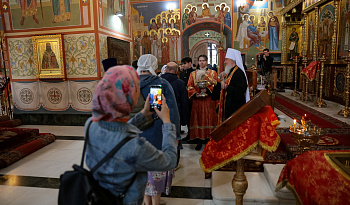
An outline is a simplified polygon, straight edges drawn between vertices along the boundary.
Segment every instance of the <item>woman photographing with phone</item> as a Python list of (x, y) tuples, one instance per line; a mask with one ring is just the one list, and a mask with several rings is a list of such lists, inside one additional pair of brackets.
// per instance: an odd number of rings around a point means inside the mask
[[(170, 121), (175, 124), (176, 130), (176, 136), (178, 141), (181, 140), (180, 127), (180, 119), (175, 96), (173, 89), (168, 81), (157, 76), (155, 72), (158, 66), (157, 58), (150, 54), (146, 54), (141, 56), (138, 60), (138, 67), (137, 72), (140, 78), (140, 86), (143, 97), (145, 97), (150, 93), (156, 92), (156, 95), (160, 91), (167, 100), (167, 105), (170, 111)], [(148, 180), (145, 192), (145, 197), (144, 199), (145, 205), (151, 205), (160, 204), (161, 193), (169, 194), (171, 189), (172, 179), (174, 175), (174, 170), (166, 172), (159, 170), (157, 171), (148, 172)], [(164, 123), (153, 114), (154, 124), (144, 130), (141, 136), (146, 138), (150, 143), (160, 150), (161, 150), (162, 140), (162, 130), (160, 129)], [(181, 144), (177, 149), (182, 149)]]
[(137, 128), (147, 122), (151, 117), (154, 112), (150, 112), (150, 98), (148, 94), (146, 97), (146, 102), (143, 109), (130, 120), (129, 114), (138, 102), (140, 91), (140, 83), (136, 72), (129, 66), (116, 66), (109, 69), (97, 86), (93, 97), (92, 118), (89, 118), (85, 124), (85, 130), (91, 122), (89, 130), (89, 143), (87, 144), (86, 159), (87, 166), (91, 169), (117, 145), (127, 137), (134, 137), (124, 145), (123, 145), (119, 151), (109, 159), (98, 169), (93, 174), (94, 178), (98, 181), (100, 186), (108, 191), (115, 196), (125, 193), (123, 200), (123, 204), (142, 204), (147, 180), (147, 170), (168, 170), (173, 169), (176, 165), (176, 152), (175, 125), (170, 122), (170, 113), (165, 98), (162, 98), (162, 110), (160, 111), (155, 107), (155, 111), (162, 122), (161, 133), (162, 131), (162, 143), (160, 151), (143, 138), (139, 137), (140, 130)]

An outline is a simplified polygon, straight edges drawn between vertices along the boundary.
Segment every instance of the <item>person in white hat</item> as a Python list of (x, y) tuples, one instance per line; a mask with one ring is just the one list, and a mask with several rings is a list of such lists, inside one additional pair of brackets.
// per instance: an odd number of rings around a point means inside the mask
[(226, 119), (230, 116), (243, 105), (250, 100), (247, 77), (246, 76), (242, 61), (241, 52), (232, 48), (228, 48), (225, 58), (225, 70), (219, 75), (221, 78), (221, 83), (218, 83), (214, 88), (212, 99), (215, 100), (219, 100), (218, 121), (218, 125), (222, 123)]
[[(170, 83), (166, 80), (156, 75), (155, 71), (158, 67), (158, 63), (157, 59), (154, 55), (148, 54), (143, 54), (138, 60), (138, 66), (137, 71), (139, 75), (140, 81), (140, 90), (142, 95), (145, 100), (150, 92), (150, 85), (162, 85), (162, 93), (167, 101), (167, 105), (169, 108), (170, 120), (175, 126), (176, 132), (176, 136), (177, 140), (181, 140), (180, 127), (180, 119), (176, 101), (175, 95)], [(160, 170), (158, 171), (154, 170), (148, 172), (148, 179), (144, 199), (145, 204), (155, 204), (160, 201), (161, 193), (169, 194), (171, 190), (172, 179), (174, 172), (173, 170), (167, 171)], [(151, 126), (145, 129), (139, 136), (143, 137), (155, 147), (161, 151), (163, 142), (161, 137), (162, 135), (162, 127), (166, 125), (153, 113), (154, 122)], [(182, 147), (178, 146), (178, 149), (182, 149)]]

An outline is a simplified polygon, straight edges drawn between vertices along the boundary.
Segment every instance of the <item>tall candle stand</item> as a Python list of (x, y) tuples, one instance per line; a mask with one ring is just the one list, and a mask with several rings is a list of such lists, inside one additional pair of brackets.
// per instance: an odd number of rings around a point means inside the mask
[[(321, 61), (321, 67), (320, 80), (320, 84), (319, 99), (318, 97), (315, 104), (320, 108), (323, 106), (325, 106), (326, 108), (327, 104), (322, 100), (323, 81), (324, 71), (324, 62), (326, 61), (325, 54), (324, 52), (321, 58), (318, 59)], [(317, 95), (316, 96), (317, 98)]]
[(350, 75), (350, 51), (349, 49), (349, 54), (346, 58), (345, 56), (345, 61), (346, 61), (348, 65), (347, 66), (346, 76), (345, 91), (345, 108), (338, 112), (338, 114), (342, 115), (347, 118), (350, 112), (349, 107), (349, 97)]
[(297, 74), (298, 60), (297, 56), (295, 56), (293, 60), (295, 64), (295, 88), (291, 95), (294, 96), (300, 95), (300, 94), (297, 90)]
[[(305, 75), (300, 75), (301, 80), (302, 84), (302, 93), (300, 97), (301, 100), (303, 101), (307, 101), (308, 85), (307, 86), (308, 81)], [(307, 57), (306, 54), (303, 58), (304, 70), (307, 66)]]

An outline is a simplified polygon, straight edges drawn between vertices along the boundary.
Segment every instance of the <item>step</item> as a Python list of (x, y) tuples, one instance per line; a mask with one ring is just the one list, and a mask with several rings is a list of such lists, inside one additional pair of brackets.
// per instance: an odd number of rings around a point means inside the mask
[(284, 166), (284, 164), (264, 164), (264, 174), (269, 184), (269, 185), (275, 196), (281, 199), (294, 200), (295, 200), (294, 194), (289, 190), (285, 187), (280, 190), (277, 192), (273, 191), (276, 189), (277, 182), (279, 178), (279, 176)]
[[(294, 205), (296, 204), (295, 200), (281, 199), (275, 196), (271, 189), (267, 180), (263, 172), (245, 172), (248, 182), (248, 188), (244, 196), (243, 201), (244, 205)], [(232, 187), (232, 180), (235, 172), (225, 171), (214, 171), (212, 174), (212, 198), (213, 196), (212, 204), (217, 205), (230, 205), (235, 204), (235, 196)]]

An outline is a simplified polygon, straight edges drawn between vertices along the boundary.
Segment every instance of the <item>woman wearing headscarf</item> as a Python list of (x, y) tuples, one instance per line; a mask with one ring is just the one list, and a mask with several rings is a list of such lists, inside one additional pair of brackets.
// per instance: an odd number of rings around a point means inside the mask
[[(167, 104), (169, 108), (170, 112), (170, 121), (175, 124), (177, 140), (181, 140), (180, 127), (180, 120), (174, 92), (171, 85), (168, 81), (157, 76), (155, 72), (157, 68), (158, 64), (157, 58), (150, 54), (146, 54), (141, 56), (138, 60), (138, 67), (137, 72), (140, 78), (140, 84), (141, 92), (144, 97), (150, 93), (150, 85), (162, 85), (162, 92), (167, 100)], [(161, 193), (170, 194), (171, 186), (174, 170), (166, 172), (162, 172), (161, 170), (156, 171), (148, 172), (148, 180), (145, 193), (145, 204), (148, 205), (155, 204), (159, 204), (160, 202)], [(161, 120), (157, 119), (156, 115), (152, 115), (155, 119), (154, 124), (150, 127), (144, 130), (141, 136), (145, 137), (147, 140), (157, 148), (161, 150), (162, 138), (161, 128), (163, 123)]]
[(85, 124), (85, 130), (91, 122), (89, 130), (89, 143), (87, 144), (86, 159), (86, 163), (89, 168), (93, 167), (109, 152), (119, 143), (125, 138), (129, 136), (134, 137), (124, 145), (112, 158), (108, 160), (93, 174), (94, 178), (98, 181), (100, 186), (110, 191), (113, 195), (118, 196), (126, 191), (122, 204), (133, 205), (137, 205), (142, 204), (147, 180), (147, 170), (172, 170), (176, 165), (176, 150), (175, 125), (170, 122), (170, 114), (164, 97), (162, 111), (155, 109), (155, 111), (162, 122), (161, 133), (161, 151), (149, 143), (145, 138), (139, 137), (140, 130), (136, 128), (148, 122), (154, 112), (150, 112), (149, 96), (147, 96), (144, 108), (133, 118), (129, 120), (129, 114), (138, 101), (140, 91), (138, 74), (129, 66), (116, 66), (109, 69), (97, 86), (93, 97), (92, 116)]

